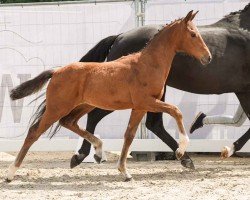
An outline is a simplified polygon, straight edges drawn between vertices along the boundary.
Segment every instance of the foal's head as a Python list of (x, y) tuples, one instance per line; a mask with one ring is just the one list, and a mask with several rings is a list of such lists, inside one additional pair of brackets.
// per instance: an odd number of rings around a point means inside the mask
[(209, 64), (212, 58), (211, 54), (208, 48), (202, 38), (197, 28), (193, 22), (192, 20), (193, 20), (198, 11), (195, 13), (192, 12), (194, 11), (190, 11), (185, 18), (181, 19), (180, 26), (181, 26), (181, 30), (180, 34), (178, 34), (180, 38), (180, 42), (177, 47), (177, 51), (184, 52), (195, 57), (197, 59), (204, 65)]

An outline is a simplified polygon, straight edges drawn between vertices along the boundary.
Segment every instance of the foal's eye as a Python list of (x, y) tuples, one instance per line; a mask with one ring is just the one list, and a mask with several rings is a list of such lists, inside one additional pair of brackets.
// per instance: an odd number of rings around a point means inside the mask
[(191, 37), (194, 37), (192, 38), (196, 37), (196, 34), (195, 33), (191, 33)]

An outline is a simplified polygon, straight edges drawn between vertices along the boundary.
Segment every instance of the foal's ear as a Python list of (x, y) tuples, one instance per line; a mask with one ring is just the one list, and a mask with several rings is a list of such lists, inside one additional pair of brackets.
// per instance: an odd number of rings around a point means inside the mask
[(194, 15), (193, 13), (191, 18), (190, 21), (192, 21), (196, 15), (199, 11), (195, 12)]
[(191, 20), (191, 19), (193, 15), (193, 10), (191, 10), (186, 16), (184, 19), (185, 24), (186, 23)]

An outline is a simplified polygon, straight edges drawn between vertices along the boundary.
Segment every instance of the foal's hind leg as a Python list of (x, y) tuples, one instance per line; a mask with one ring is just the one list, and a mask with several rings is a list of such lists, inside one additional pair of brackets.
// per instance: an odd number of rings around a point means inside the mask
[(30, 128), (28, 133), (25, 139), (24, 143), (15, 160), (9, 167), (8, 173), (6, 181), (9, 182), (13, 180), (15, 173), (20, 166), (29, 149), (31, 146), (41, 135), (43, 133), (56, 121), (60, 118), (60, 115), (56, 115), (45, 111), (45, 112), (42, 117), (41, 120), (36, 123), (31, 127)]
[[(86, 131), (87, 131), (94, 135), (94, 132), (97, 125), (101, 120), (103, 118), (109, 114), (113, 112), (113, 111), (98, 109), (100, 108), (95, 108), (95, 109), (88, 113), (87, 120)], [(79, 155), (76, 154), (72, 156), (70, 164), (70, 167), (73, 168), (82, 163), (83, 160), (89, 155), (91, 147), (91, 143), (84, 139), (84, 140), (81, 147), (78, 151)], [(69, 115), (70, 118), (73, 118), (74, 116)]]
[(94, 156), (94, 157), (98, 163), (100, 163), (102, 158), (102, 141), (98, 138), (93, 135), (87, 131), (80, 128), (77, 123), (82, 116), (88, 113), (94, 109), (95, 107), (85, 104), (81, 104), (74, 109), (66, 116), (61, 119), (60, 119), (59, 123), (66, 128), (76, 133), (80, 136), (87, 140), (94, 146), (96, 153)]
[(127, 172), (126, 165), (126, 161), (129, 148), (134, 138), (139, 124), (142, 118), (146, 112), (144, 111), (139, 111), (133, 110), (132, 109), (131, 114), (127, 129), (124, 136), (124, 142), (120, 158), (118, 162), (118, 169), (125, 177), (126, 178), (125, 181), (128, 181), (132, 179), (132, 176)]

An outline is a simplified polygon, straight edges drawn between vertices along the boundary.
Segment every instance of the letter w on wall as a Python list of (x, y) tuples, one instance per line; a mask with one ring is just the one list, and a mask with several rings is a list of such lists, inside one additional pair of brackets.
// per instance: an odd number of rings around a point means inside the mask
[[(1, 124), (5, 98), (7, 88), (8, 90), (8, 91), (7, 95), (9, 96), (10, 91), (14, 88), (12, 78), (10, 74), (3, 74), (2, 77), (2, 79), (0, 87), (0, 122)], [(11, 108), (13, 116), (14, 123), (20, 123), (23, 107), (23, 99), (19, 99), (21, 100), (11, 101)], [(19, 85), (20, 84), (28, 80), (31, 76), (30, 74), (18, 74), (17, 76), (20, 81)]]

